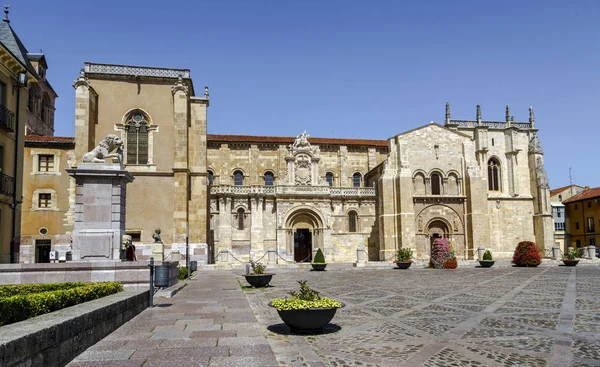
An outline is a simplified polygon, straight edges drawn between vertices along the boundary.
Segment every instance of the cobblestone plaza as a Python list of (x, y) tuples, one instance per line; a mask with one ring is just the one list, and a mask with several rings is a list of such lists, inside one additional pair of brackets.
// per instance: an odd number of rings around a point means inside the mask
[[(250, 289), (239, 271), (200, 271), (174, 298), (155, 298), (157, 306), (146, 310), (76, 358), (69, 367), (110, 366), (240, 366), (247, 367), (270, 366), (568, 366), (588, 367), (600, 365), (600, 267), (590, 264), (570, 267), (552, 265), (534, 268), (494, 267), (489, 269), (464, 267), (453, 270), (434, 270), (414, 267), (408, 270), (352, 268), (319, 272), (295, 269), (276, 269), (270, 288)], [(345, 305), (320, 335), (292, 335), (268, 302), (298, 288), (297, 280), (308, 280), (308, 284), (326, 296), (342, 301)]]
[[(273, 281), (274, 287), (245, 293), (258, 320), (265, 328), (268, 341), (281, 365), (292, 366), (579, 366), (598, 366), (600, 362), (600, 269), (596, 266), (582, 266), (575, 268), (556, 266), (533, 268), (474, 268), (451, 270), (367, 270), (316, 272), (293, 272), (277, 274)], [(295, 280), (306, 279), (311, 286), (347, 304), (338, 313), (324, 335), (305, 336), (289, 335), (287, 327), (282, 324), (275, 310), (267, 306), (270, 299), (283, 296), (286, 291), (297, 288)]]

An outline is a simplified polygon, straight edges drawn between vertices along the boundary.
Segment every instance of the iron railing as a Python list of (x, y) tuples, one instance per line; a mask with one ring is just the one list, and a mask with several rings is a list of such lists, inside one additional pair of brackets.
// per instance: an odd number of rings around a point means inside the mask
[(13, 132), (14, 130), (14, 113), (3, 105), (0, 105), (0, 128), (1, 128), (9, 132)]
[(0, 173), (0, 194), (8, 195), (9, 196), (13, 196), (14, 194), (14, 178), (3, 173)]

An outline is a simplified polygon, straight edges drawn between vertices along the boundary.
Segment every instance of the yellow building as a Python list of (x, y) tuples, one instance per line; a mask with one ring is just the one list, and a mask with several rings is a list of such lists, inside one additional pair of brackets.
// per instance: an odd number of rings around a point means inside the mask
[(570, 235), (570, 242), (568, 246), (574, 247), (579, 249), (585, 246), (596, 246), (600, 241), (600, 187), (592, 188), (587, 187), (585, 190), (563, 201), (566, 209), (566, 230)]
[(73, 212), (69, 210), (74, 200), (74, 180), (65, 172), (65, 168), (71, 168), (74, 164), (74, 137), (64, 137), (26, 135), (24, 140), (25, 144), (24, 162), (22, 218), (21, 223), (21, 248), (20, 261), (24, 263), (49, 262), (50, 258), (50, 251), (58, 251), (61, 257), (69, 250), (73, 228)]
[(20, 234), (20, 224), (22, 197), (22, 179), (24, 135), (27, 118), (27, 83), (36, 83), (39, 79), (36, 69), (29, 60), (27, 51), (10, 25), (7, 7), (5, 10), (6, 16), (0, 24), (0, 263), (19, 262)]

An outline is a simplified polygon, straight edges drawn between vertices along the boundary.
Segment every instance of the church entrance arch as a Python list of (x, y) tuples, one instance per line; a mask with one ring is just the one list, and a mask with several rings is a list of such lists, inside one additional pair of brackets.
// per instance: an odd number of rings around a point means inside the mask
[(430, 247), (429, 252), (431, 255), (431, 250), (433, 247), (433, 242), (438, 238), (449, 238), (451, 234), (450, 231), (450, 227), (444, 220), (438, 219), (434, 219), (428, 224), (427, 229), (427, 235), (428, 233)]
[(286, 227), (290, 233), (288, 246), (293, 253), (294, 262), (308, 262), (312, 261), (313, 249), (316, 250), (320, 245), (322, 229), (322, 223), (318, 214), (311, 210), (303, 208), (295, 211), (289, 216)]

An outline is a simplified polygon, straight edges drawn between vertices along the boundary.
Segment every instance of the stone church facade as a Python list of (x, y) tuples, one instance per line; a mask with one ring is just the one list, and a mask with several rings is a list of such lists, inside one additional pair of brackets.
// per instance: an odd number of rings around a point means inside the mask
[[(309, 262), (317, 248), (322, 248), (328, 262), (354, 262), (361, 256), (371, 261), (390, 261), (398, 247), (413, 247), (417, 258), (428, 259), (432, 241), (438, 237), (451, 238), (459, 258), (472, 259), (480, 246), (491, 249), (497, 257), (509, 257), (519, 241), (532, 239), (542, 251), (551, 247), (553, 230), (543, 153), (537, 137), (532, 109), (529, 122), (514, 122), (507, 108), (505, 121), (483, 121), (478, 107), (476, 120), (451, 120), (448, 105), (444, 125), (431, 123), (385, 140), (314, 138), (304, 132), (295, 137), (280, 137), (207, 134), (208, 87), (197, 96), (188, 70), (87, 63), (74, 85), (76, 97), (75, 130), (75, 157), (77, 161), (107, 134), (118, 134), (125, 143), (124, 156), (125, 167), (136, 178), (127, 188), (127, 233), (132, 235), (140, 260), (149, 257), (154, 229), (161, 228), (166, 250), (178, 249), (184, 254), (186, 240), (190, 244), (192, 259), (208, 263), (246, 261), (250, 258), (282, 262)], [(71, 210), (76, 201), (71, 197)]]

